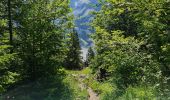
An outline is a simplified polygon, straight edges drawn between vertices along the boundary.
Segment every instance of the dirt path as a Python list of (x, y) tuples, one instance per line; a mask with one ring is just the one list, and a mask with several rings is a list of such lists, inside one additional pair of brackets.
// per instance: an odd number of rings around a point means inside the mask
[(87, 89), (88, 95), (88, 100), (99, 100), (99, 98), (97, 94), (97, 93), (94, 92), (91, 88), (86, 85), (83, 81), (84, 80), (88, 77), (87, 76), (83, 74), (73, 74), (72, 77), (73, 75), (75, 79), (76, 77), (76, 79), (79, 83), (79, 88), (80, 86), (81, 90)]
[(87, 90), (89, 94), (89, 96), (88, 100), (99, 100), (99, 98), (97, 94), (90, 88), (87, 89)]

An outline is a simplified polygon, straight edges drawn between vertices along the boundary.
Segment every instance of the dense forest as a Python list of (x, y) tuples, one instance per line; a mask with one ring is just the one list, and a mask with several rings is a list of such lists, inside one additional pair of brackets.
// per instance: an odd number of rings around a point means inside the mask
[(90, 6), (96, 7), (100, 6), (100, 10), (89, 12), (93, 17), (89, 25), (93, 31), (89, 37), (90, 37), (94, 45), (88, 48), (87, 56), (85, 60), (82, 59), (79, 35), (76, 28), (75, 19), (72, 8), (70, 6), (70, 0), (0, 0), (0, 100), (170, 100), (170, 23), (170, 0), (99, 0), (97, 4), (91, 4)]

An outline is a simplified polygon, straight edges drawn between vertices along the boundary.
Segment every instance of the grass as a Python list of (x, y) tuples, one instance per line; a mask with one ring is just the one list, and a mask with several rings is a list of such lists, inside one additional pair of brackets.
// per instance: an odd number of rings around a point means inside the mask
[(140, 86), (133, 86), (135, 87), (130, 86), (124, 90), (118, 88), (116, 84), (115, 85), (114, 80), (106, 80), (102, 82), (98, 82), (95, 78), (95, 76), (91, 74), (91, 70), (90, 68), (86, 68), (84, 69), (79, 73), (82, 73), (87, 75), (90, 76), (83, 81), (97, 93), (99, 94), (100, 100), (170, 100), (170, 95), (169, 97), (161, 96), (160, 98), (160, 93), (158, 93), (158, 91), (153, 87), (155, 86), (144, 86), (146, 85)]
[[(64, 82), (65, 80), (65, 82), (70, 84), (70, 89), (71, 87), (74, 91), (74, 100), (87, 100), (88, 94), (87, 90), (85, 89), (81, 90), (81, 87), (80, 89), (79, 84), (80, 84), (77, 78), (71, 75), (75, 74), (79, 75), (80, 73), (80, 71), (66, 70), (67, 76), (68, 74), (67, 78), (65, 78)], [(71, 100), (69, 99), (64, 99), (67, 100)]]
[(131, 100), (138, 100), (136, 99), (141, 100), (157, 100), (156, 93), (156, 92), (153, 87), (137, 86), (139, 87), (130, 87), (126, 89), (126, 91), (122, 97), (120, 97), (120, 100), (122, 99)]
[(74, 98), (72, 96), (73, 90), (69, 88), (69, 85), (64, 83), (65, 82), (62, 82), (63, 79), (57, 77), (57, 76), (55, 77), (46, 79), (42, 79), (35, 82), (30, 83), (22, 85), (23, 86), (19, 86), (14, 89), (9, 91), (2, 96), (1, 99), (5, 100), (8, 99), (13, 99), (13, 98), (17, 100), (54, 100), (54, 98), (60, 98), (57, 100), (59, 100), (70, 98)]
[(121, 89), (117, 88), (116, 84), (114, 84), (114, 82), (108, 80), (103, 82), (98, 82), (95, 78), (93, 74), (90, 73), (92, 72), (90, 68), (86, 68), (82, 70), (68, 70), (62, 69), (65, 73), (65, 75), (61, 76), (55, 76), (44, 79), (41, 79), (35, 82), (29, 83), (19, 86), (14, 89), (9, 91), (1, 96), (0, 95), (0, 100), (87, 100), (88, 96), (88, 93), (86, 89), (82, 90), (79, 86), (80, 82), (79, 80), (80, 76), (86, 76), (80, 81), (82, 82), (86, 84), (87, 84), (87, 86), (92, 88), (95, 92), (99, 94), (100, 100), (170, 100), (170, 96), (164, 97), (159, 97), (156, 90), (151, 86), (139, 86), (133, 87), (131, 86), (122, 91)]
[(92, 73), (92, 70), (88, 67), (84, 68), (81, 72), (81, 74), (83, 74), (88, 75)]
[(86, 90), (81, 90), (78, 86), (79, 83), (69, 74), (73, 72), (66, 72), (66, 75), (64, 76), (58, 76), (58, 75), (51, 77), (49, 77), (45, 79), (41, 79), (37, 81), (21, 85), (13, 89), (8, 91), (4, 94), (1, 97), (0, 95), (0, 100), (35, 100), (87, 100), (88, 95)]

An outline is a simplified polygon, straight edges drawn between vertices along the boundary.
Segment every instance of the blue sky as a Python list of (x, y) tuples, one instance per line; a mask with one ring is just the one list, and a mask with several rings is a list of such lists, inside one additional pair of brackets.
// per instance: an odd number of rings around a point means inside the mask
[(80, 42), (82, 49), (83, 54), (82, 54), (84, 59), (86, 58), (86, 54), (88, 49), (88, 47), (92, 46), (93, 44), (90, 38), (89, 39), (89, 34), (93, 33), (92, 32), (92, 30), (90, 30), (90, 26), (87, 25), (91, 20), (93, 17), (93, 16), (89, 14), (92, 11), (98, 10), (100, 8), (95, 8), (91, 5), (93, 5), (97, 4), (97, 0), (71, 0), (71, 2), (70, 6), (71, 6), (73, 10), (73, 14), (74, 14), (76, 21), (75, 19), (76, 30), (77, 30), (79, 34)]

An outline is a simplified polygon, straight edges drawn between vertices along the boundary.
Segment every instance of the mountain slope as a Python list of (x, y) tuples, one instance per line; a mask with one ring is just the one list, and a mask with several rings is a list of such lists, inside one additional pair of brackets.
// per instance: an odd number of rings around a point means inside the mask
[(89, 14), (92, 11), (99, 10), (99, 7), (95, 7), (92, 5), (98, 4), (97, 0), (71, 0), (71, 2), (70, 6), (72, 7), (74, 16), (75, 16), (76, 20), (75, 19), (76, 30), (78, 31), (81, 43), (80, 42), (81, 46), (81, 47), (86, 48), (92, 45), (92, 41), (89, 38), (89, 34), (93, 31), (90, 29), (90, 25), (89, 27), (88, 24), (91, 20), (93, 17), (93, 16)]

